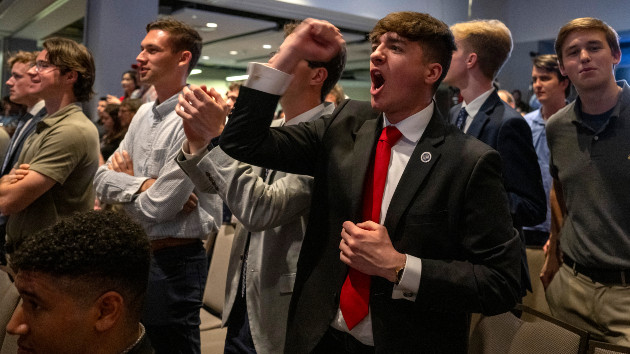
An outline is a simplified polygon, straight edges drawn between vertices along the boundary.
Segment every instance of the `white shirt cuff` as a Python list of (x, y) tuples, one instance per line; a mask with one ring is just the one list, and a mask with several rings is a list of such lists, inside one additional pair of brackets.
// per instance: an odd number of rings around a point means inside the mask
[(419, 287), (421, 278), (422, 264), (421, 259), (407, 254), (407, 258), (404, 270), (400, 281), (398, 285), (394, 285), (392, 296), (392, 299), (406, 299), (410, 301), (415, 301)]
[(244, 85), (245, 86), (256, 90), (275, 95), (283, 95), (292, 81), (293, 75), (280, 71), (261, 63), (249, 62), (247, 71), (249, 76)]

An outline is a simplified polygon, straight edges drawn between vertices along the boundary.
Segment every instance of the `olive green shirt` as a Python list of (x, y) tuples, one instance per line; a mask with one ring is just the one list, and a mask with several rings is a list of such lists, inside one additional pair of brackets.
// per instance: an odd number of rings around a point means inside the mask
[(99, 159), (99, 142), (97, 128), (83, 113), (79, 105), (76, 103), (65, 106), (53, 114), (45, 117), (38, 123), (36, 129), (26, 140), (18, 160), (18, 165), (25, 163), (30, 164), (30, 169), (53, 179), (57, 183), (23, 210), (10, 216), (7, 225), (7, 249), (10, 253), (12, 248), (27, 235), (41, 230), (55, 223), (61, 218), (78, 211), (85, 211), (93, 209), (95, 197), (93, 187), (93, 180)]

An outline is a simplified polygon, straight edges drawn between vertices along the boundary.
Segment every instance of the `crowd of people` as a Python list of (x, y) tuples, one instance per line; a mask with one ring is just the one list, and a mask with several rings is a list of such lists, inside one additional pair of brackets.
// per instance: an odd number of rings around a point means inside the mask
[[(338, 83), (346, 62), (345, 43), (337, 27), (326, 21), (311, 19), (285, 26), (285, 40), (268, 63), (251, 63), (245, 83), (232, 84), (225, 95), (207, 86), (187, 85), (186, 80), (201, 55), (201, 37), (192, 27), (168, 17), (148, 24), (134, 70), (122, 74), (123, 97), (101, 96), (97, 110), (103, 133), (83, 114), (80, 104), (93, 97), (94, 59), (86, 47), (64, 38), (46, 38), (41, 52), (20, 52), (11, 57), (10, 100), (25, 107), (6, 146), (0, 182), (2, 257), (23, 299), (7, 327), (22, 350), (51, 353), (158, 353), (200, 353), (200, 311), (209, 263), (203, 241), (232, 216), (238, 222), (227, 273), (223, 326), (227, 326), (225, 353), (286, 353), (467, 352), (471, 312), (492, 315), (512, 310), (532, 288), (532, 283), (542, 281), (552, 315), (589, 332), (593, 338), (630, 347), (630, 185), (627, 181), (630, 147), (625, 120), (630, 108), (630, 89), (625, 81), (615, 82), (614, 69), (622, 57), (617, 32), (601, 20), (583, 17), (566, 23), (557, 35), (554, 54), (539, 55), (532, 60), (532, 88), (541, 108), (531, 112), (518, 92), (501, 92), (492, 84), (513, 50), (511, 31), (499, 20), (477, 20), (448, 25), (427, 14), (396, 11), (379, 20), (370, 34), (371, 103), (347, 99)], [(443, 118), (433, 97), (442, 83), (458, 89), (462, 100)], [(546, 261), (539, 279), (530, 279), (525, 247), (545, 247)], [(574, 102), (566, 102), (572, 85), (579, 96)]]

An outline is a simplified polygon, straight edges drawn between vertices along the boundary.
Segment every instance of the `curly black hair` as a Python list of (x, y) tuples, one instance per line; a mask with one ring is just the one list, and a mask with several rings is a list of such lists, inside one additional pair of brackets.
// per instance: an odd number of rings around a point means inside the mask
[(42, 231), (28, 236), (16, 248), (10, 258), (10, 266), (15, 272), (28, 271), (42, 272), (60, 279), (59, 285), (78, 300), (91, 301), (108, 291), (115, 291), (121, 294), (129, 306), (134, 321), (140, 318), (148, 279), (150, 260), (150, 243), (143, 229), (126, 215), (109, 211), (90, 211), (75, 214)]

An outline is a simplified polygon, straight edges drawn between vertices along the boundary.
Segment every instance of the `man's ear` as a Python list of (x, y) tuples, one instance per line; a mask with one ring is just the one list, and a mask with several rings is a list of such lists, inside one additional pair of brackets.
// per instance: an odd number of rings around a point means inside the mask
[(178, 66), (187, 66), (189, 65), (192, 58), (192, 53), (189, 51), (182, 51), (180, 55)]
[(97, 299), (94, 305), (94, 309), (96, 312), (96, 318), (95, 329), (99, 332), (104, 332), (110, 330), (116, 323), (120, 322), (124, 312), (124, 299), (118, 292), (112, 291), (108, 291)]
[(316, 85), (323, 84), (326, 79), (328, 75), (327, 71), (326, 69), (322, 67), (318, 67), (313, 70), (313, 73), (311, 77), (311, 83), (312, 85)]
[(425, 78), (425, 83), (431, 85), (432, 85), (439, 80), (442, 74), (443, 69), (440, 63), (431, 63), (427, 65), (427, 66)]
[(69, 85), (74, 85), (74, 83), (78, 80), (78, 76), (79, 76), (78, 72), (74, 70), (71, 70), (64, 74), (63, 73), (64, 80), (65, 82), (71, 84)]
[(559, 82), (561, 86), (564, 89), (562, 90), (566, 90), (566, 89), (570, 84), (570, 80), (568, 78), (564, 78), (566, 79), (562, 80)]
[(614, 65), (618, 65), (620, 62), (622, 54), (621, 51), (617, 51), (612, 53), (614, 61), (613, 63)]
[(466, 65), (468, 69), (472, 68), (477, 63), (478, 57), (476, 53), (472, 52), (467, 55), (466, 61)]

